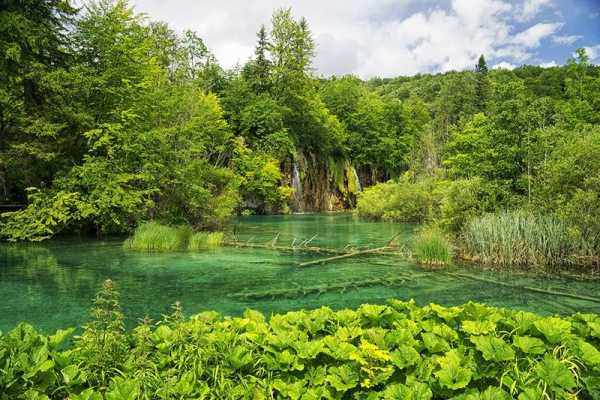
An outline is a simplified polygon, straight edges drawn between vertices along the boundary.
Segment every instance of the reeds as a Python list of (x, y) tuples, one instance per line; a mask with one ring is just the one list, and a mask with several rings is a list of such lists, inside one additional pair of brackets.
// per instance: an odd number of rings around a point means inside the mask
[(433, 227), (429, 227), (418, 233), (413, 243), (413, 255), (418, 263), (430, 265), (446, 265), (450, 263), (452, 259), (452, 245), (444, 233), (437, 228)]
[(194, 233), (191, 227), (185, 225), (179, 226), (169, 226), (154, 222), (146, 222), (137, 227), (132, 237), (131, 237), (124, 242), (124, 247), (131, 250), (148, 251), (169, 251), (196, 250), (215, 247), (219, 246), (223, 241), (223, 232), (200, 232)]
[(484, 263), (500, 265), (558, 265), (568, 263), (571, 254), (576, 245), (569, 234), (567, 225), (554, 216), (545, 216), (523, 211), (513, 211), (486, 215), (475, 218), (469, 221), (464, 228), (462, 237), (466, 256)]
[(188, 250), (199, 250), (213, 248), (218, 247), (222, 244), (224, 236), (223, 232), (195, 232), (190, 238), (188, 245)]

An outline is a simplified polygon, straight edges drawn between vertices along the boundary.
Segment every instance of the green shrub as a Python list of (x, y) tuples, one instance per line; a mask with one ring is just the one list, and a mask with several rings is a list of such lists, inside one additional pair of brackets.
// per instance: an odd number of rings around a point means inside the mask
[[(433, 304), (420, 308), (413, 302), (392, 300), (386, 305), (362, 305), (356, 309), (332, 310), (326, 307), (310, 311), (298, 311), (266, 318), (258, 312), (247, 310), (242, 317), (224, 318), (214, 312), (207, 312), (185, 319), (175, 316), (154, 325), (147, 321), (131, 331), (123, 333), (122, 348), (117, 349), (118, 357), (110, 357), (110, 370), (99, 369), (87, 360), (95, 360), (94, 346), (82, 352), (78, 340), (60, 348), (73, 330), (46, 336), (25, 323), (0, 337), (0, 387), (3, 398), (110, 399), (165, 398), (190, 399), (288, 398), (351, 399), (597, 399), (600, 377), (600, 315), (579, 313), (569, 317), (544, 317), (528, 312), (493, 308), (474, 303), (447, 308)], [(97, 371), (106, 371), (104, 379), (98, 380)], [(101, 345), (96, 351), (107, 351)], [(119, 326), (108, 331), (121, 331)]]
[(147, 222), (137, 227), (132, 237), (126, 240), (124, 244), (125, 248), (133, 250), (154, 251), (170, 251), (183, 250), (187, 248), (189, 240), (192, 234), (191, 228), (187, 226), (179, 226), (175, 227), (163, 225), (156, 222)]
[(445, 265), (450, 263), (452, 258), (452, 245), (444, 234), (438, 229), (434, 227), (429, 227), (418, 233), (413, 244), (413, 255), (418, 263), (433, 265)]
[(224, 235), (223, 232), (195, 232), (190, 238), (188, 245), (188, 250), (198, 250), (210, 248), (218, 247), (222, 244)]
[(397, 182), (381, 183), (368, 188), (359, 194), (357, 204), (358, 215), (365, 218), (376, 220), (384, 220), (398, 222), (413, 222), (420, 223), (433, 219), (438, 214), (442, 191), (440, 189), (442, 182), (431, 179), (426, 179), (413, 183), (404, 178)]
[(568, 226), (559, 219), (553, 216), (542, 216), (523, 211), (513, 211), (486, 215), (472, 219), (466, 225), (462, 233), (465, 255), (485, 263), (503, 265), (558, 265), (568, 263), (573, 251), (578, 245), (573, 242), (573, 237), (569, 233)]

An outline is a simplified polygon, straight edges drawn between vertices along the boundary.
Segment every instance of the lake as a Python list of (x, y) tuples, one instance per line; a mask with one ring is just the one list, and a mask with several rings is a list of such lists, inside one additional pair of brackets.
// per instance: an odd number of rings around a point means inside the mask
[[(475, 266), (453, 266), (440, 271), (425, 269), (408, 260), (393, 256), (371, 255), (359, 256), (315, 266), (300, 268), (296, 264), (328, 256), (309, 253), (226, 247), (202, 252), (145, 253), (123, 250), (123, 238), (107, 240), (60, 239), (36, 244), (0, 244), (0, 330), (8, 330), (20, 322), (28, 322), (47, 332), (70, 326), (79, 326), (86, 322), (95, 292), (105, 278), (113, 279), (119, 291), (127, 325), (131, 326), (146, 315), (156, 320), (168, 312), (175, 301), (181, 301), (186, 315), (212, 309), (227, 315), (238, 315), (248, 308), (259, 310), (267, 314), (327, 306), (334, 308), (355, 307), (363, 303), (383, 303), (389, 298), (413, 299), (421, 305), (433, 302), (444, 305), (458, 305), (472, 300), (490, 305), (528, 310), (544, 314), (568, 314), (579, 311), (600, 313), (600, 302), (544, 294), (469, 278), (463, 275), (546, 290), (567, 292), (585, 296), (596, 296), (600, 285), (598, 281), (534, 274), (521, 271), (494, 271)], [(416, 226), (362, 221), (349, 214), (306, 214), (302, 215), (239, 217), (231, 230), (241, 240), (253, 243), (265, 243), (278, 236), (277, 245), (296, 245), (312, 238), (310, 245), (334, 248), (383, 245), (396, 235), (399, 242), (409, 244)]]

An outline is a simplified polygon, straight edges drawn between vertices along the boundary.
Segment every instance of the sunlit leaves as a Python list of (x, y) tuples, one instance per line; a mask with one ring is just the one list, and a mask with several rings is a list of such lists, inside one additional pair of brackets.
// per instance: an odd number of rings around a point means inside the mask
[(499, 338), (491, 336), (471, 336), (470, 341), (474, 343), (477, 350), (481, 352), (484, 358), (489, 361), (505, 361), (513, 359), (515, 355), (514, 351), (511, 346)]
[(467, 386), (471, 380), (472, 372), (468, 365), (465, 365), (465, 356), (460, 351), (453, 349), (445, 354), (445, 355), (437, 360), (441, 369), (434, 373), (439, 380), (440, 384), (450, 389), (454, 390), (463, 388)]
[(568, 366), (564, 363), (547, 354), (544, 357), (542, 361), (535, 366), (535, 370), (536, 374), (545, 384), (554, 389), (563, 389), (568, 390), (573, 388), (576, 384), (574, 377)]
[[(586, 325), (596, 317), (579, 315), (571, 318), (545, 318), (473, 304), (448, 310), (440, 306), (419, 308), (414, 303), (394, 301), (391, 307), (375, 306), (335, 312), (328, 308), (274, 315), (269, 321), (256, 311), (247, 311), (239, 318), (222, 318), (216, 313), (205, 312), (188, 319), (166, 319), (156, 326), (146, 324), (123, 336), (114, 335), (120, 332), (118, 325), (108, 329), (106, 338), (113, 342), (116, 337), (133, 357), (121, 357), (121, 346), (90, 347), (90, 333), (86, 333), (86, 348), (78, 340), (63, 352), (50, 345), (69, 333), (65, 330), (48, 337), (39, 334), (26, 324), (0, 337), (0, 364), (5, 375), (0, 374), (0, 385), (14, 381), (10, 394), (15, 397), (24, 392), (44, 396), (52, 390), (64, 397), (86, 400), (97, 400), (100, 386), (104, 387), (107, 399), (126, 399), (150, 393), (163, 397), (202, 398), (242, 397), (250, 392), (257, 399), (273, 396), (292, 399), (369, 398), (429, 400), (436, 397), (466, 400), (565, 398), (597, 396), (600, 382), (600, 352)], [(538, 321), (550, 321), (564, 333), (559, 344), (550, 343), (546, 335), (556, 334)], [(102, 373), (105, 385), (98, 383)], [(567, 326), (579, 326), (572, 331)], [(583, 329), (582, 337), (575, 334)]]
[(536, 321), (534, 324), (537, 330), (541, 332), (550, 343), (555, 344), (560, 342), (561, 340), (569, 335), (571, 331), (571, 323), (556, 317), (547, 318)]

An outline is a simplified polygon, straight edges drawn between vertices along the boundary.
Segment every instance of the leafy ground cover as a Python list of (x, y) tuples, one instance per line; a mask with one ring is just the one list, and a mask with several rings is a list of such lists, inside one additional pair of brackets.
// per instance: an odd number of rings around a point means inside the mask
[(69, 339), (74, 330), (63, 330), (47, 337), (25, 323), (0, 337), (0, 399), (69, 399), (73, 400), (246, 398), (327, 399), (359, 398), (372, 399), (576, 399), (600, 399), (600, 315), (578, 314), (567, 317), (544, 317), (526, 312), (493, 308), (474, 303), (448, 308), (436, 305), (420, 307), (411, 301), (392, 300), (386, 305), (363, 305), (356, 309), (332, 310), (326, 307), (310, 311), (296, 311), (266, 319), (262, 314), (249, 310), (239, 318), (223, 317), (214, 312), (206, 312), (184, 319), (180, 306), (158, 323), (145, 320), (133, 330), (125, 332), (114, 289), (109, 281), (96, 298), (91, 320), (80, 336)]

